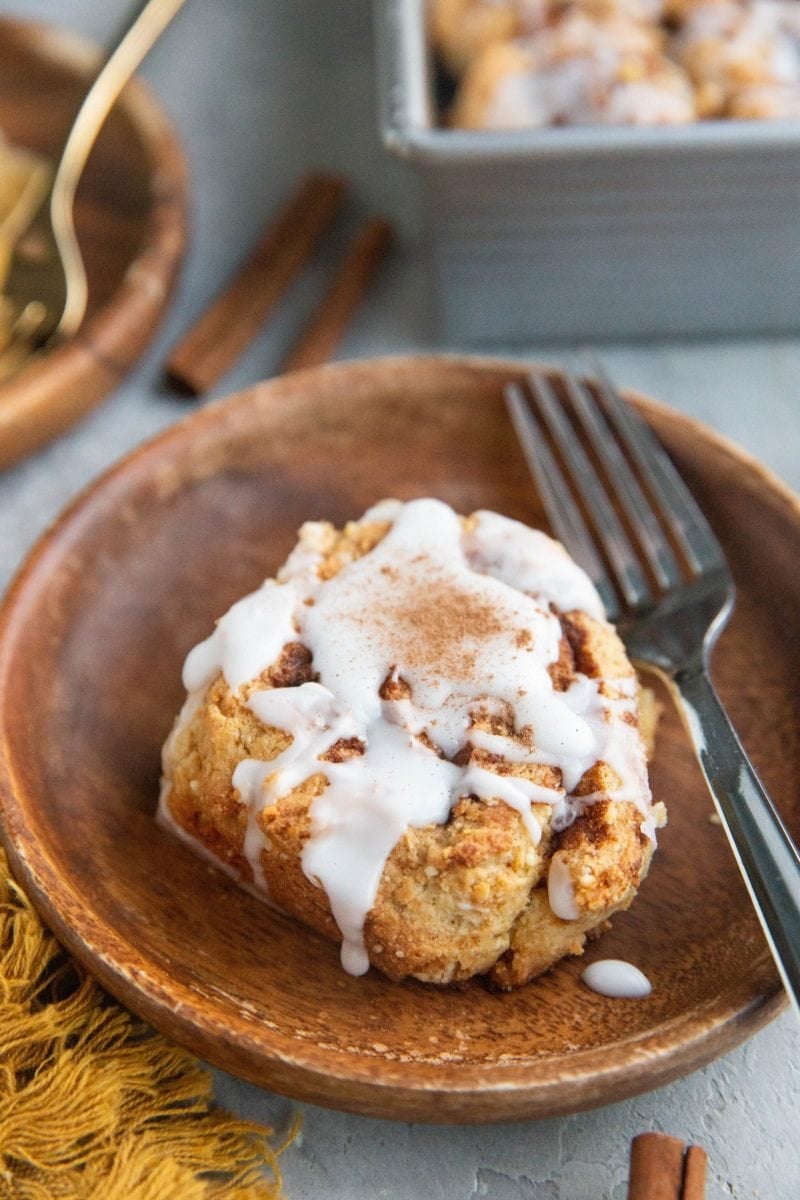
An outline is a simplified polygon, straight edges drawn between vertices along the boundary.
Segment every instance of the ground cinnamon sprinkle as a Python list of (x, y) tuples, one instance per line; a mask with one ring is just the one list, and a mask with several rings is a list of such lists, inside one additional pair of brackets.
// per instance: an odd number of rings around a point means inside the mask
[(460, 589), (445, 578), (424, 580), (409, 580), (394, 602), (374, 617), (376, 625), (403, 631), (407, 636), (405, 661), (411, 669), (421, 669), (434, 663), (437, 671), (455, 678), (464, 676), (474, 669), (476, 660), (476, 644), (485, 638), (502, 635), (504, 628), (492, 605)]

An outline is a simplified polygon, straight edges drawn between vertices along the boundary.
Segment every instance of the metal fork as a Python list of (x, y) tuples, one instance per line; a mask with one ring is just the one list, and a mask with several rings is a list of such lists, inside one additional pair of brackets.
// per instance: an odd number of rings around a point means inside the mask
[(733, 607), (735, 588), (718, 540), (677, 471), (643, 419), (622, 398), (602, 372), (593, 381), (563, 374), (563, 400), (547, 373), (531, 374), (526, 385), (509, 384), (506, 400), (510, 416), (555, 534), (592, 578), (633, 660), (664, 678), (680, 712), (787, 991), (800, 1016), (800, 856), (734, 731), (709, 677), (710, 652)]
[(29, 311), (30, 302), (37, 304), (38, 321), (34, 330), (29, 316), (26, 320), (26, 344), (17, 336), (14, 352), (1, 351), (0, 376), (7, 377), (35, 350), (56, 337), (65, 339), (74, 335), (84, 318), (88, 301), (88, 285), (83, 258), (74, 229), (74, 206), (77, 187), (87, 160), (106, 118), (121, 91), (169, 22), (187, 0), (139, 0), (135, 17), (129, 18), (111, 53), (88, 90), (70, 130), (53, 177), (26, 232), (18, 241), (3, 288), (18, 315)]

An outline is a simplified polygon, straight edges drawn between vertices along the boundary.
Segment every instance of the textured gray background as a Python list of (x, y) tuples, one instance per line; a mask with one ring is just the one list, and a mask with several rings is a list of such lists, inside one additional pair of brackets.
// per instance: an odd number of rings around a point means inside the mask
[[(361, 208), (391, 213), (403, 231), (402, 245), (347, 342), (341, 357), (438, 348), (419, 243), (419, 205), (413, 183), (401, 165), (383, 156), (375, 129), (369, 0), (191, 0), (144, 68), (181, 134), (191, 165), (193, 242), (175, 300), (153, 347), (123, 388), (73, 432), (0, 478), (0, 586), (5, 584), (32, 541), (72, 494), (120, 454), (182, 415), (187, 408), (163, 389), (159, 373), (167, 348), (204, 304), (305, 165), (339, 167), (355, 179)], [(286, 1187), (291, 1200), (410, 1200), (419, 1196), (450, 1200), (623, 1200), (629, 1139), (641, 1129), (659, 1128), (705, 1144), (712, 1158), (709, 1199), (757, 1197), (790, 1200), (800, 1195), (800, 1029), (787, 1013), (745, 1046), (681, 1082), (628, 1102), (568, 1119), (457, 1129), (398, 1124), (343, 1115), (304, 1105), (304, 1133), (283, 1158)], [(800, 339), (615, 345), (602, 352), (617, 381), (643, 389), (723, 430), (800, 490), (798, 387)], [(219, 395), (273, 372), (320, 279), (324, 263), (294, 290), (289, 303), (219, 388)], [(0, 5), (2, 11), (59, 21), (102, 40), (112, 35), (126, 9), (122, 0), (19, 0)], [(218, 1099), (244, 1114), (285, 1129), (295, 1105), (218, 1073)], [(536, 343), (534, 329), (526, 353), (554, 358), (565, 351)]]

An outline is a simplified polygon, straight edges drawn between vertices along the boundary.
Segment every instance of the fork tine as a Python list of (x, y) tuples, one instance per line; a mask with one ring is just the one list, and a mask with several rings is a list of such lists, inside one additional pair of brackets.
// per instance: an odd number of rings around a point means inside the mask
[(510, 384), (505, 391), (506, 405), (520, 445), (540, 495), (553, 530), (579, 564), (586, 570), (598, 591), (610, 620), (617, 615), (619, 607), (617, 596), (578, 507), (556, 464), (551, 451), (519, 384)]
[(623, 454), (616, 438), (602, 412), (594, 394), (586, 382), (569, 373), (565, 373), (565, 383), (576, 414), (586, 434), (588, 442), (598, 458), (628, 523), (636, 538), (660, 589), (665, 590), (682, 583), (681, 569), (649, 500), (645, 495)]
[(661, 517), (682, 550), (693, 573), (698, 574), (706, 570), (726, 568), (723, 552), (709, 524), (673, 464), (648, 426), (631, 405), (626, 404), (600, 364), (595, 361), (594, 366), (609, 422), (646, 484), (659, 508)]
[(546, 377), (538, 372), (529, 376), (528, 382), (540, 416), (567, 469), (572, 487), (585, 511), (590, 513), (596, 536), (604, 555), (614, 574), (614, 580), (626, 607), (636, 609), (651, 599), (651, 591), (634, 549), (610, 501), (605, 488), (569, 422)]

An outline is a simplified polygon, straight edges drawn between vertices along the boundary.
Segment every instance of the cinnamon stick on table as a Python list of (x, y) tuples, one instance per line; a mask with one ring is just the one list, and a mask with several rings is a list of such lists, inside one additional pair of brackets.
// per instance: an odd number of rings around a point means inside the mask
[(632, 1142), (631, 1150), (628, 1200), (704, 1200), (707, 1156), (701, 1147), (691, 1144), (687, 1149), (680, 1139), (662, 1133), (652, 1132), (638, 1135)]
[(300, 271), (335, 218), (345, 197), (346, 183), (341, 177), (313, 171), (305, 177), (274, 220), (269, 223), (248, 259), (225, 290), (172, 351), (167, 364), (167, 376), (173, 382), (194, 395), (211, 388), (231, 366), (262, 325), (277, 302)]
[(327, 361), (331, 358), (345, 331), (355, 310), (380, 266), (393, 240), (393, 227), (389, 221), (380, 216), (366, 221), (350, 244), (328, 289), (299, 340), (280, 367), (283, 372), (314, 366)]
[(705, 1200), (705, 1186), (708, 1160), (706, 1152), (703, 1148), (697, 1145), (689, 1145), (684, 1162), (684, 1171), (683, 1190), (681, 1194), (681, 1200)]

